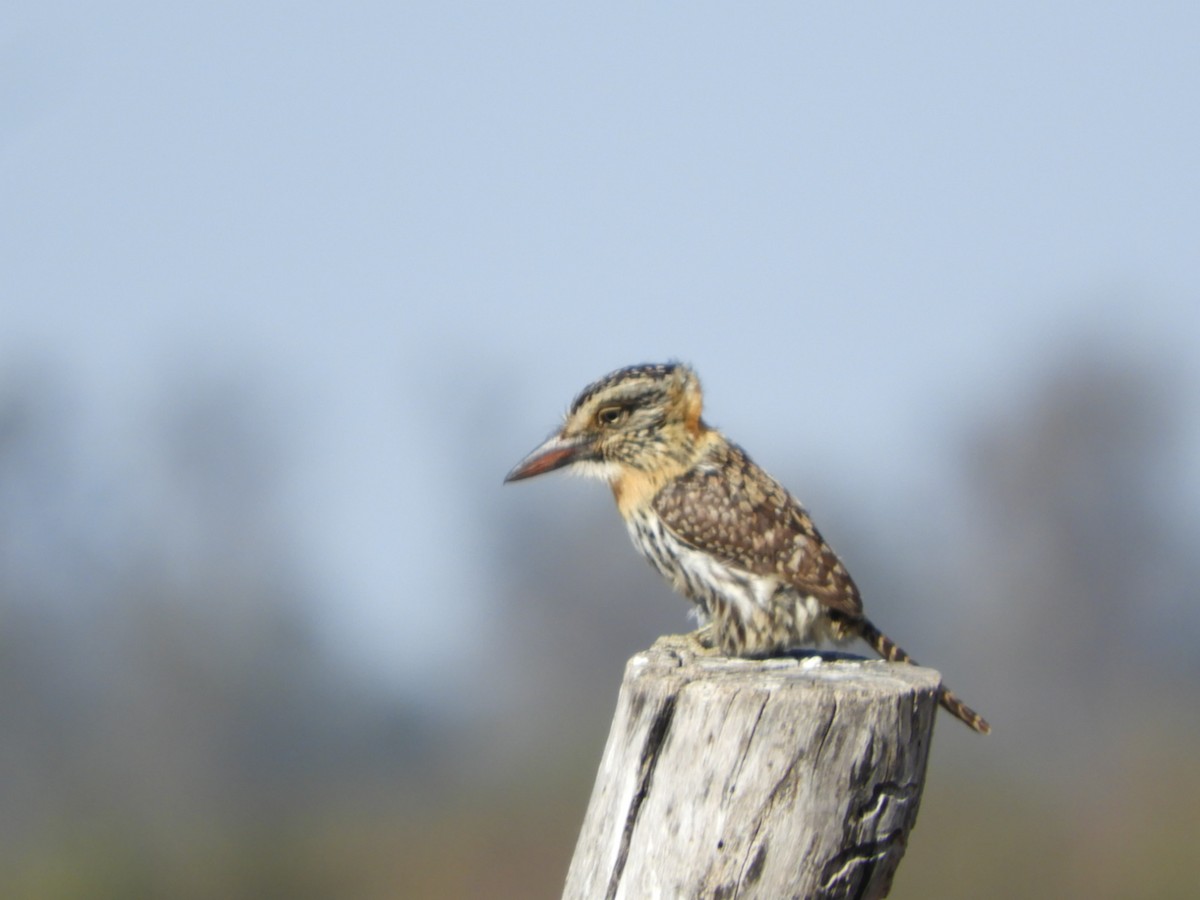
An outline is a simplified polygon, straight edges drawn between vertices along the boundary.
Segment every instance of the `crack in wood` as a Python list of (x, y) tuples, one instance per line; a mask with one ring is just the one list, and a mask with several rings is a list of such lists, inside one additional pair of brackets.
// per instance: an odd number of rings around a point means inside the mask
[(895, 829), (880, 840), (859, 843), (845, 848), (828, 861), (822, 872), (819, 898), (853, 898), (857, 900), (864, 900), (868, 888), (871, 884), (875, 868), (897, 850), (903, 851), (905, 836), (901, 829)]
[[(763, 698), (762, 703), (759, 707), (753, 723), (745, 740), (729, 781), (730, 791), (735, 786), (745, 764), (746, 759), (753, 744), (755, 734), (762, 719), (766, 707), (770, 699), (769, 694)], [(736, 692), (734, 697), (736, 701)]]
[(833, 723), (836, 719), (838, 714), (838, 703), (836, 697), (831, 699), (830, 709), (830, 713), (816, 737), (815, 744), (813, 751), (813, 759), (819, 758), (824, 748), (827, 739), (831, 731)]
[(640, 754), (638, 788), (633, 795), (621, 835), (619, 848), (606, 893), (606, 900), (614, 900), (624, 872), (634, 831), (644, 802), (649, 793), (654, 771), (658, 763), (661, 749), (675, 711), (676, 696), (667, 697), (656, 711), (648, 729), (644, 745)]
[[(799, 747), (767, 796), (765, 804), (757, 813), (747, 846), (747, 858), (738, 877), (736, 885), (738, 892), (745, 885), (757, 880), (760, 875), (766, 856), (767, 838), (759, 842), (759, 836), (765, 822), (782, 799), (790, 795), (794, 798), (796, 787), (796, 769), (805, 757), (804, 749)], [(813, 755), (814, 759), (819, 756), (836, 718), (838, 709), (836, 700), (829, 705), (829, 714), (815, 735)], [(751, 871), (756, 869), (754, 879), (749, 878)], [(761, 708), (755, 726), (761, 719)]]
[(869, 818), (874, 818), (882, 811), (885, 801), (891, 800), (903, 806), (907, 806), (919, 797), (920, 789), (919, 785), (909, 782), (883, 781), (874, 785), (871, 797), (862, 804), (854, 814), (855, 819), (861, 822)]

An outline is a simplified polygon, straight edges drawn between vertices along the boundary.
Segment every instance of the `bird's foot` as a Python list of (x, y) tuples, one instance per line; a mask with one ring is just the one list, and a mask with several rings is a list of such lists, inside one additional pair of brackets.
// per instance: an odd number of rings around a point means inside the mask
[(668, 649), (677, 654), (684, 654), (692, 656), (718, 656), (721, 652), (716, 643), (715, 636), (711, 625), (707, 625), (694, 631), (683, 634), (666, 635), (656, 640), (656, 646)]
[(713, 624), (707, 624), (683, 636), (692, 646), (697, 654), (704, 655), (716, 655), (720, 652), (716, 641)]

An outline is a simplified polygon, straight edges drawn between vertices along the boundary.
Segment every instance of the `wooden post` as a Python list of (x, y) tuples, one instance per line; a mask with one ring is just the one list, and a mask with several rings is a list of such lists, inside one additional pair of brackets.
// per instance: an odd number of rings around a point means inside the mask
[(632, 658), (627, 666), (612, 727), (567, 879), (563, 900), (627, 900), (693, 898), (877, 898), (886, 896), (919, 807), (941, 676), (929, 669), (880, 661), (789, 658), (755, 661), (697, 655), (687, 639), (670, 636)]

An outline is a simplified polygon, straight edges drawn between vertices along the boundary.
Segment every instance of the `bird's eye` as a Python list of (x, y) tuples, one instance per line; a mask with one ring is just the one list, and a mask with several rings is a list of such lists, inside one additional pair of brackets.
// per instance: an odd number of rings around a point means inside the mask
[(623, 421), (627, 414), (627, 410), (620, 406), (607, 406), (598, 410), (595, 417), (597, 423), (602, 426), (614, 426)]

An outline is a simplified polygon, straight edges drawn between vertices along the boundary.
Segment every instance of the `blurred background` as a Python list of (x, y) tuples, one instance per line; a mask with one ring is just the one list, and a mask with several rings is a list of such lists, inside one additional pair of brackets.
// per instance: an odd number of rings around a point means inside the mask
[(503, 474), (554, 427), (576, 390), (622, 364), (678, 358), (694, 363), (706, 383), (707, 415), (806, 502), (859, 581), (872, 617), (994, 723), (990, 739), (940, 718), (920, 819), (892, 897), (1193, 897), (1200, 828), (1200, 414), (1200, 8), (1190, 4), (760, 4), (86, 3), (16, 1), (0, 22), (0, 896), (18, 898), (532, 898), (559, 894), (628, 655), (690, 625), (686, 607), (632, 551), (605, 488), (560, 476), (502, 488)]

